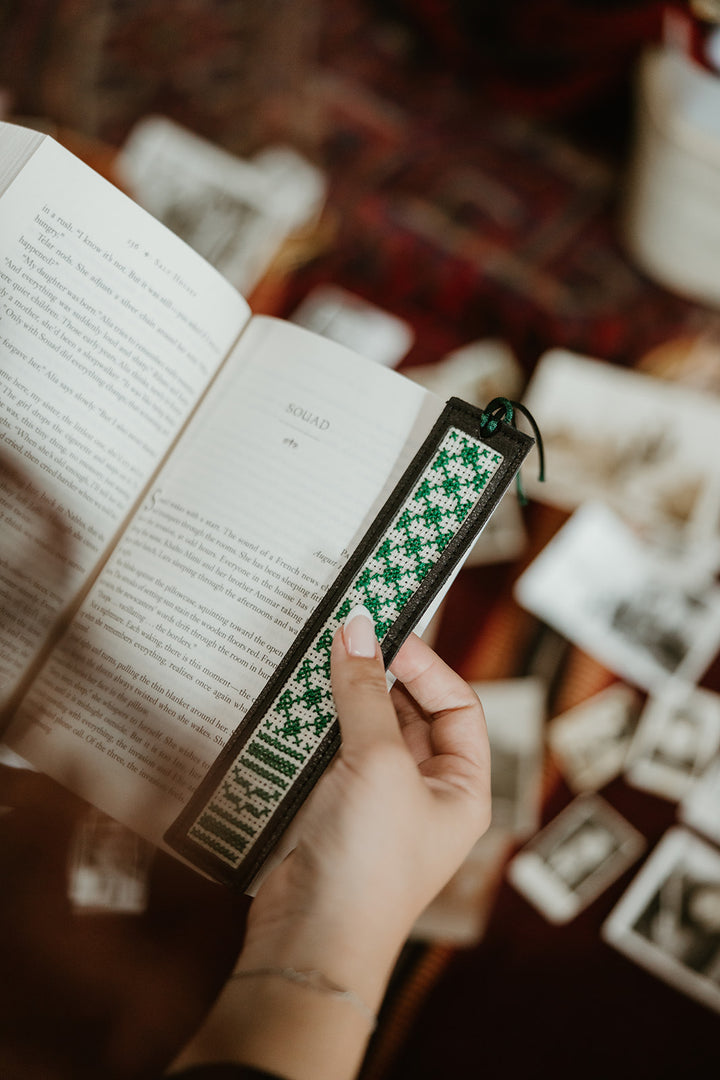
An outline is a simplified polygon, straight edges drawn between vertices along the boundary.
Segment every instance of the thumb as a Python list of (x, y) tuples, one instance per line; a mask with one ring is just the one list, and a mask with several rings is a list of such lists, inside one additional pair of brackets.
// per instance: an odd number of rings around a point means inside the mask
[(404, 745), (394, 707), (389, 696), (382, 656), (376, 637), (371, 615), (364, 606), (357, 606), (350, 611), (343, 625), (336, 633), (331, 650), (331, 684), (345, 750), (359, 750), (383, 742)]

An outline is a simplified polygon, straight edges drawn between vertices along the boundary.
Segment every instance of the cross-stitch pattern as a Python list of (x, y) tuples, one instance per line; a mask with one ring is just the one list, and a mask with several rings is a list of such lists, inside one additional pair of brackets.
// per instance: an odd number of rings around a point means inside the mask
[(335, 631), (355, 604), (364, 604), (374, 617), (377, 636), (381, 642), (405, 606), (458, 531), (503, 460), (503, 455), (460, 429), (450, 428), (397, 514), (337, 606), (249, 738), (186, 833), (193, 842), (235, 869), (264, 830), (278, 805), (304, 771), (336, 717), (330, 683), (330, 649)]

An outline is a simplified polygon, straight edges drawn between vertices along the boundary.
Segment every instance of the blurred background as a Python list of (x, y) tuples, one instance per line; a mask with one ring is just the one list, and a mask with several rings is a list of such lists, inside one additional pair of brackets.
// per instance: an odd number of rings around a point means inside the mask
[[(717, 1076), (720, 1065), (720, 900), (707, 924), (677, 915), (711, 956), (700, 964), (638, 919), (641, 907), (700, 881), (720, 891), (720, 683), (717, 587), (720, 457), (720, 4), (639, 0), (265, 0), (0, 0), (0, 116), (51, 134), (160, 217), (219, 267), (260, 312), (300, 321), (433, 388), (483, 405), (497, 393), (528, 402), (546, 438), (547, 482), (536, 482), (537, 458), (526, 465), (527, 507), (511, 498), (471, 554), (428, 633), (440, 654), (475, 685), (486, 703), (494, 760), (494, 826), (458, 876), (421, 920), (397, 965), (362, 1080), (544, 1076), (642, 1078)], [(9, 1079), (155, 1075), (215, 993), (239, 946), (247, 901), (118, 835), (72, 797), (35, 776), (20, 810), (0, 818), (3, 985), (0, 989), (0, 1073)], [(561, 840), (536, 837), (580, 796), (622, 828), (612, 842), (629, 855), (605, 867), (603, 847), (549, 899), (544, 865)], [(599, 597), (613, 577), (602, 555), (613, 537), (630, 570), (611, 614), (600, 617), (594, 600), (546, 586), (581, 550)], [(681, 827), (685, 839), (636, 901), (641, 947), (606, 922), (671, 830)], [(95, 894), (76, 874), (104, 844), (124, 884)], [(589, 499), (609, 511), (584, 520), (538, 585), (540, 558)], [(683, 735), (694, 709), (701, 739)]]

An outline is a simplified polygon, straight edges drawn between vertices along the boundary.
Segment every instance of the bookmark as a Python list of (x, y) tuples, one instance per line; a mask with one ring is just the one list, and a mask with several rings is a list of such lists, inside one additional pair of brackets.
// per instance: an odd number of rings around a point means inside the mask
[[(249, 885), (340, 746), (339, 730), (330, 685), (330, 648), (335, 633), (352, 607), (363, 603), (373, 616), (385, 664), (389, 664), (444, 582), (476, 539), (518, 471), (535, 440), (511, 426), (515, 408), (528, 415), (522, 406), (497, 398), (483, 411), (458, 399), (451, 399), (381, 511), (257, 698), (165, 838), (172, 848), (216, 879), (243, 889)], [(537, 438), (542, 470), (542, 444), (532, 418), (528, 416)]]

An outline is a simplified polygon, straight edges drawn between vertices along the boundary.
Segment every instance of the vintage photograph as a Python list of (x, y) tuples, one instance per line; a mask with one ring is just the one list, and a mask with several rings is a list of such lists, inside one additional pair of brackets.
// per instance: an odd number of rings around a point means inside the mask
[(519, 502), (513, 490), (507, 492), (497, 509), (484, 528), (466, 558), (465, 565), (469, 567), (493, 563), (511, 562), (521, 555), (527, 544), (527, 535)]
[(638, 691), (621, 682), (617, 682), (573, 708), (553, 718), (548, 726), (548, 742), (552, 755), (570, 788), (576, 793), (599, 790), (621, 772), (635, 731), (641, 708), (642, 697)]
[(720, 757), (716, 756), (700, 777), (693, 783), (679, 805), (678, 814), (680, 820), (720, 845)]
[(545, 482), (527, 481), (533, 497), (570, 510), (591, 499), (601, 499), (652, 541), (674, 544), (715, 540), (713, 510), (718, 501), (715, 437), (720, 421), (720, 403), (714, 398), (683, 386), (563, 350), (553, 348), (542, 357), (534, 373), (524, 399), (542, 429), (547, 457), (547, 478)]
[(482, 409), (497, 396), (516, 397), (521, 394), (524, 381), (522, 368), (514, 352), (507, 342), (500, 339), (485, 338), (474, 341), (452, 350), (435, 363), (410, 366), (406, 372), (407, 376), (442, 398), (457, 396)]
[(516, 839), (525, 839), (539, 828), (542, 788), (546, 686), (542, 680), (531, 677), (477, 682), (472, 684), (483, 705), (491, 745), (492, 827), (511, 833)]
[(126, 827), (91, 807), (77, 823), (70, 851), (68, 871), (68, 896), (75, 912), (87, 914), (97, 913), (136, 914), (145, 911), (148, 894), (148, 876), (154, 850), (153, 846)]
[(294, 311), (291, 317), (293, 322), (350, 348), (361, 355), (385, 366), (393, 368), (397, 366), (411, 347), (414, 335), (410, 325), (405, 321), (358, 296), (336, 285), (321, 285), (311, 290)]
[(298, 153), (286, 149), (279, 159), (275, 154), (255, 159), (240, 159), (163, 117), (149, 117), (134, 127), (119, 155), (118, 169), (133, 197), (242, 291), (248, 292), (256, 283), (289, 232), (315, 215), (324, 198), (324, 182), (319, 172)]
[(720, 695), (706, 689), (670, 684), (660, 697), (650, 698), (642, 712), (636, 734), (629, 751), (626, 767), (626, 779), (634, 786), (675, 801), (682, 799), (709, 764), (720, 748)]
[(666, 833), (603, 926), (603, 937), (610, 944), (676, 988), (712, 1008), (720, 1011), (720, 852), (687, 830), (676, 827)]
[(720, 590), (704, 567), (691, 560), (666, 558), (636, 535), (608, 506), (589, 502), (578, 509), (516, 582), (515, 593), (517, 601), (626, 681), (650, 692), (665, 684), (672, 675), (691, 683), (699, 679), (715, 656), (720, 640)]
[(639, 899), (625, 928), (657, 965), (719, 993), (720, 703), (720, 0), (0, 0), (0, 922), (0, 1080), (720, 1080), (720, 1013), (682, 994), (603, 941), (600, 930), (665, 832), (675, 825), (706, 845), (703, 856), (665, 866)]
[(569, 922), (594, 900), (638, 858), (644, 849), (645, 841), (641, 834), (605, 800), (593, 793), (578, 796), (515, 856), (508, 868), (508, 878), (515, 888), (552, 923)]
[(482, 940), (498, 887), (501, 883), (503, 868), (512, 850), (513, 840), (508, 834), (492, 830), (480, 839), (455, 874), (416, 921), (411, 935), (414, 940), (450, 944), (460, 947), (470, 947)]

